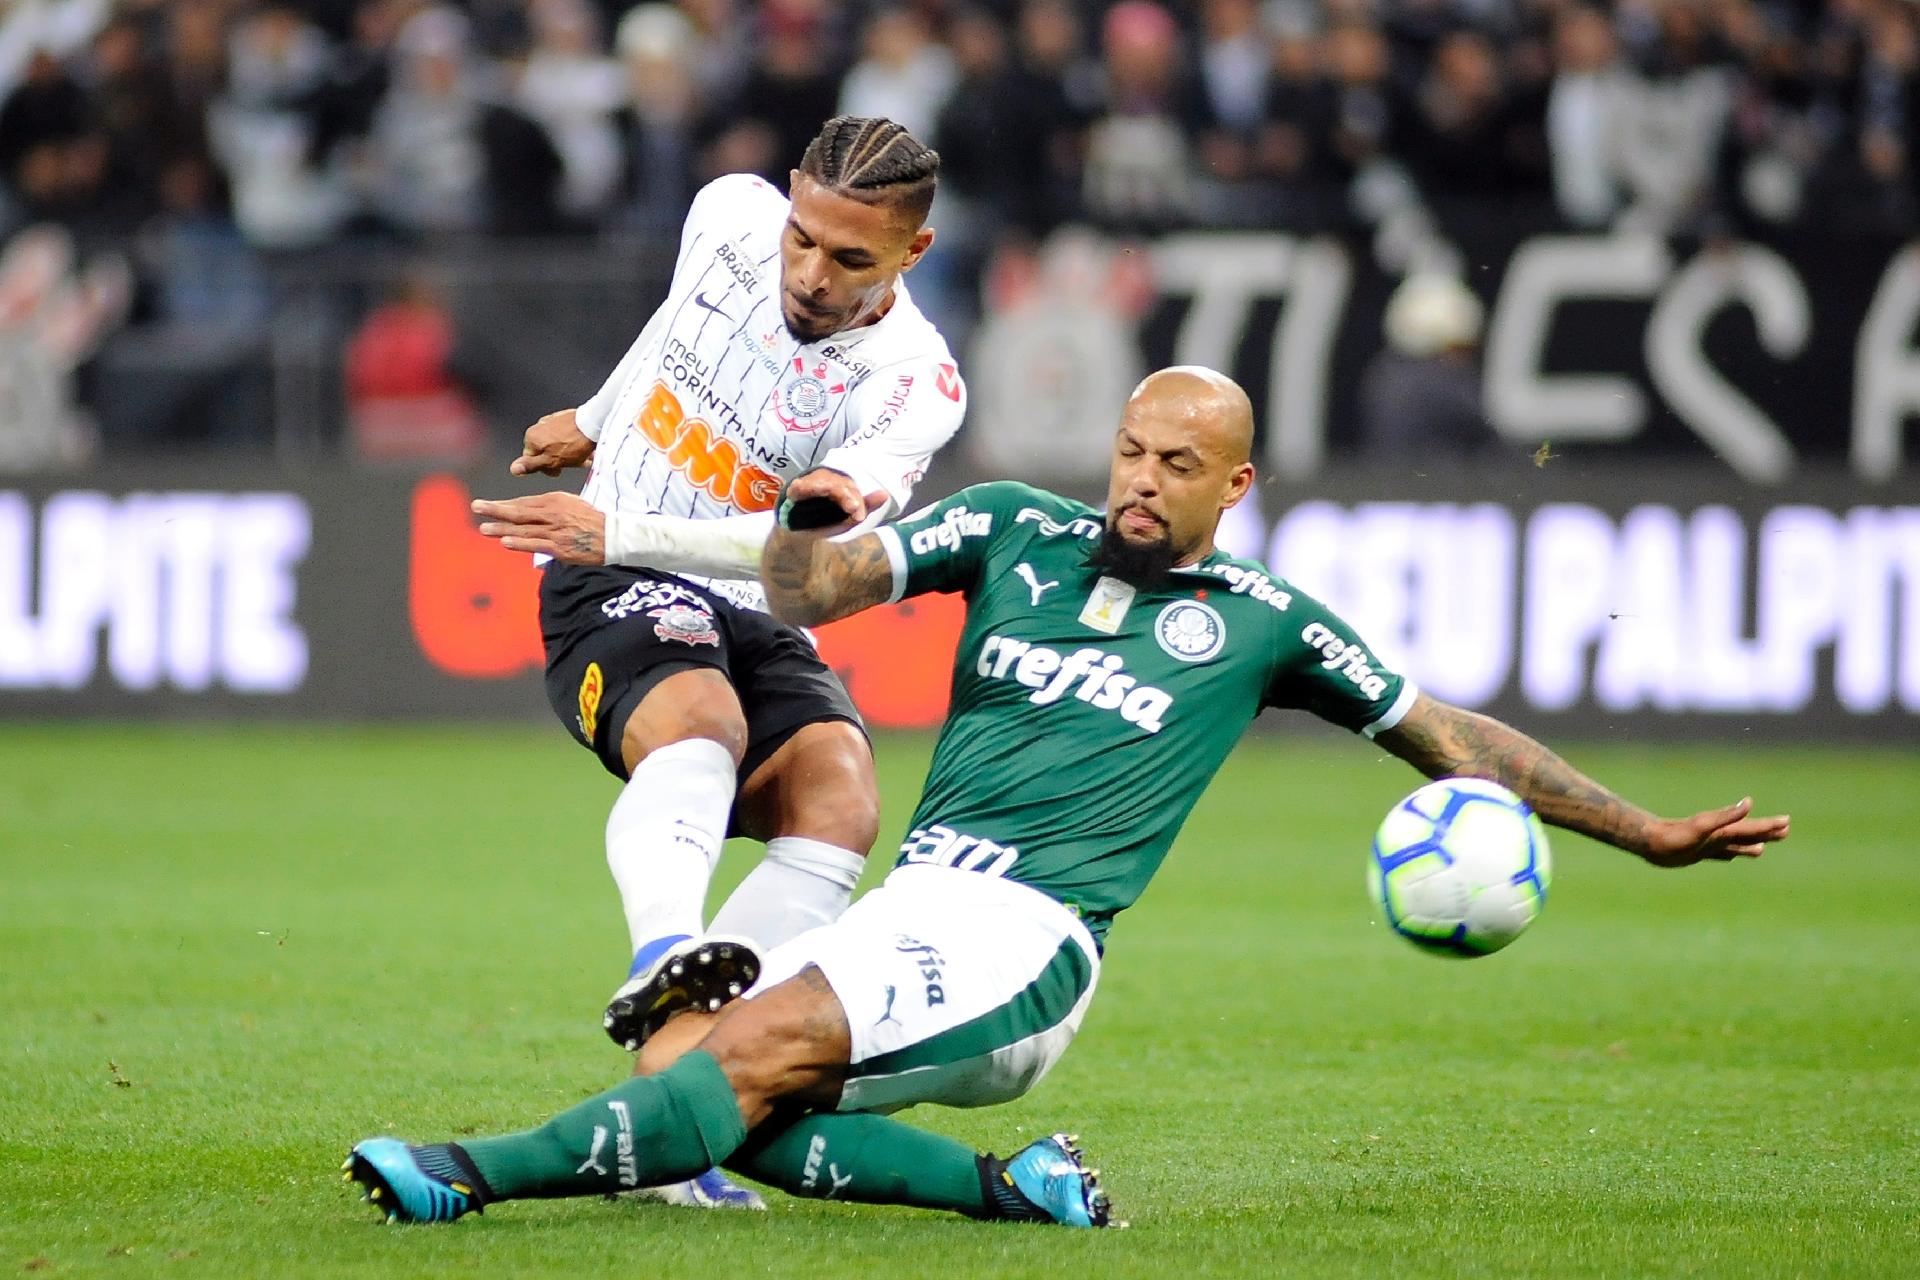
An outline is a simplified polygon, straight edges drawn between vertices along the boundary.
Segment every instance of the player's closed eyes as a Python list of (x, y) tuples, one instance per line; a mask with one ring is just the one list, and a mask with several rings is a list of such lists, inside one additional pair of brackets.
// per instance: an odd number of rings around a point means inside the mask
[[(853, 271), (868, 270), (877, 264), (867, 256), (855, 251), (844, 251), (831, 255), (835, 262), (844, 268)], [(796, 225), (789, 223), (788, 232), (797, 247), (803, 249), (809, 249), (816, 246), (816, 242), (808, 236)]]

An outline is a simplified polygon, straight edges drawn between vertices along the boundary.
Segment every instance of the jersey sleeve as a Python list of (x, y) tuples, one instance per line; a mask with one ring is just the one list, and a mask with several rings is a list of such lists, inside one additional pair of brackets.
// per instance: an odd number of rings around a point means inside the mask
[(1415, 683), (1381, 663), (1349, 624), (1321, 603), (1295, 590), (1290, 608), (1275, 617), (1276, 635), (1273, 664), (1262, 706), (1306, 710), (1327, 721), (1370, 737), (1397, 724), (1410, 709), (1418, 692)]
[(1015, 497), (1020, 487), (1004, 481), (971, 486), (921, 509), (895, 523), (876, 529), (892, 568), (893, 584), (890, 601), (932, 592), (962, 592), (970, 595), (981, 579), (991, 541), (1011, 523)]
[(928, 359), (883, 368), (854, 391), (847, 406), (852, 428), (846, 439), (821, 457), (817, 465), (847, 473), (867, 493), (885, 494), (884, 515), (889, 517), (905, 510), (913, 490), (936, 452), (954, 435), (964, 416), (967, 392), (953, 363)]

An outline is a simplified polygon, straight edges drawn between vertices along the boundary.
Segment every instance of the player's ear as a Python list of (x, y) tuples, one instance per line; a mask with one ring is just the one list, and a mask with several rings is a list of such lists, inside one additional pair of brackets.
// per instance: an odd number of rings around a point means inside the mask
[(1235, 467), (1229, 477), (1221, 504), (1221, 510), (1229, 509), (1244, 499), (1251, 488), (1256, 477), (1256, 471), (1251, 463), (1241, 463)]
[(901, 267), (902, 272), (910, 271), (934, 243), (935, 233), (931, 227), (922, 227), (914, 236), (909, 245)]

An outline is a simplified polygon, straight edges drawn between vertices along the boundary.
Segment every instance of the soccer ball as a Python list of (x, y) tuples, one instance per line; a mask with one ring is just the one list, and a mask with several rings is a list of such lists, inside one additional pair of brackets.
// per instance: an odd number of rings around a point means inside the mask
[(1524, 931), (1544, 906), (1550, 875), (1550, 855), (1544, 828), (1527, 804), (1511, 791), (1495, 783), (1471, 778), (1446, 778), (1421, 787), (1390, 810), (1377, 831), (1368, 864), (1368, 887), (1387, 923), (1396, 933), (1420, 948), (1442, 954), (1470, 957), (1488, 954), (1505, 947)]

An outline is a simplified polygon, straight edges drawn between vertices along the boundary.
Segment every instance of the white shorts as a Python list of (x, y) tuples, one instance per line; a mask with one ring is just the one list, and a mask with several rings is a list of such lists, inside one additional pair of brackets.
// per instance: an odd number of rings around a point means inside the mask
[(993, 1105), (1017, 1098), (1036, 1084), (1062, 1055), (1082, 1021), (1098, 980), (1099, 956), (1091, 935), (1071, 911), (1039, 891), (999, 877), (946, 867), (911, 865), (898, 868), (833, 923), (807, 932), (768, 953), (752, 997), (814, 965), (822, 971), (846, 1012), (851, 1032), (851, 1063), (839, 1110), (889, 1112), (922, 1103), (967, 1107)]

